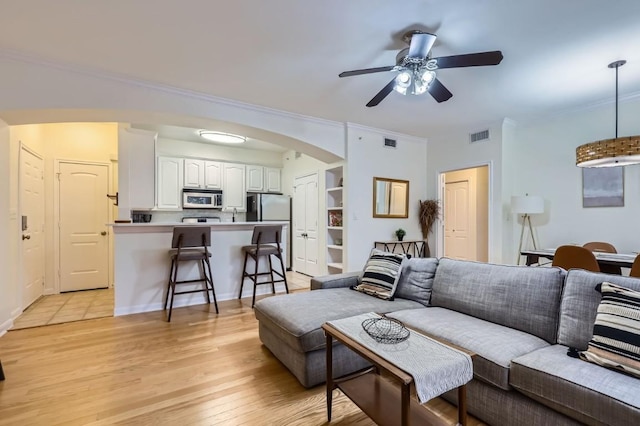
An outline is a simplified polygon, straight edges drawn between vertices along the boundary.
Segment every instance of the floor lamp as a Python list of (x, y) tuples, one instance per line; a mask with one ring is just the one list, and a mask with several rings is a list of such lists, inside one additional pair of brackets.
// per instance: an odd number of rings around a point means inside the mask
[(523, 218), (519, 245), (517, 255), (517, 263), (519, 266), (520, 262), (525, 226), (528, 225), (529, 232), (532, 240), (534, 249), (537, 249), (534, 233), (530, 218), (530, 215), (535, 214), (540, 214), (544, 212), (544, 199), (539, 196), (530, 196), (511, 196), (511, 209), (513, 213), (522, 214)]

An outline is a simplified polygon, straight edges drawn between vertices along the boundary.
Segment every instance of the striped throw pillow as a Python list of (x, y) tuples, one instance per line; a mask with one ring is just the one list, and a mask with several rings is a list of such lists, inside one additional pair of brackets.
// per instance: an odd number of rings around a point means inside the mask
[(633, 376), (640, 377), (640, 292), (629, 289), (608, 282), (604, 282), (595, 289), (602, 293), (602, 298), (598, 308), (594, 327), (593, 336), (586, 351), (580, 352), (580, 358), (593, 363), (606, 367), (622, 371)]
[(376, 249), (373, 249), (363, 271), (359, 284), (352, 289), (383, 299), (392, 300), (395, 292), (403, 262), (406, 257), (404, 254), (391, 253)]

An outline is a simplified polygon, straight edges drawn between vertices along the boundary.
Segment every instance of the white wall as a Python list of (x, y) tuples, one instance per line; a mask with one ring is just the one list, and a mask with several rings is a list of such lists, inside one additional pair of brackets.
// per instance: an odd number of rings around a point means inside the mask
[[(427, 147), (426, 140), (404, 135), (348, 124), (347, 129), (347, 163), (344, 181), (346, 202), (344, 209), (348, 271), (362, 270), (375, 241), (395, 240), (395, 230), (402, 227), (407, 232), (405, 240), (421, 240), (422, 236), (418, 219), (419, 200), (424, 200), (427, 195), (427, 169), (425, 165), (427, 158)], [(410, 181), (409, 208), (409, 218), (403, 219), (373, 218), (373, 176), (405, 180)], [(388, 148), (383, 145), (385, 137), (397, 140), (397, 149)]]
[[(427, 196), (431, 199), (438, 199), (439, 177), (440, 173), (484, 165), (489, 165), (489, 261), (495, 263), (502, 263), (504, 242), (502, 189), (503, 183), (502, 146), (503, 128), (508, 125), (502, 122), (472, 129), (460, 129), (444, 134), (429, 135), (427, 162)], [(435, 243), (442, 234), (441, 221), (434, 226), (434, 232), (429, 241), (433, 256), (439, 257), (443, 255), (441, 248)], [(490, 129), (490, 140), (469, 144), (469, 133), (483, 129)]]
[(201, 143), (163, 138), (158, 138), (156, 145), (156, 154), (161, 155), (200, 158), (205, 158), (228, 162), (234, 162), (248, 164), (255, 164), (279, 168), (283, 167), (282, 160), (282, 153), (274, 151), (266, 151), (227, 146), (223, 146), (214, 144)]
[[(575, 243), (581, 245), (589, 241), (606, 241), (614, 245), (619, 252), (640, 251), (640, 226), (637, 221), (640, 216), (640, 165), (626, 166), (624, 172), (624, 207), (582, 208), (582, 170), (575, 166), (575, 148), (582, 144), (615, 136), (614, 105), (609, 104), (600, 107), (549, 118), (543, 122), (519, 126), (517, 132), (516, 160), (519, 169), (515, 176), (514, 195), (532, 194), (542, 196), (545, 200), (545, 214), (532, 216), (532, 222), (536, 228), (539, 242), (543, 247), (554, 247), (564, 244)], [(620, 103), (619, 136), (635, 135), (640, 134), (640, 100)], [(520, 225), (514, 222), (515, 237), (519, 237)]]

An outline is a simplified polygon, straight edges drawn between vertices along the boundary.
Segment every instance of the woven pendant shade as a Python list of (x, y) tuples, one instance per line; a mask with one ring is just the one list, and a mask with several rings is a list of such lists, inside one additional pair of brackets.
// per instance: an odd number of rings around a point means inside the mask
[(640, 136), (631, 136), (629, 137), (622, 137), (598, 141), (579, 146), (576, 150), (576, 165), (583, 167), (601, 167), (622, 166), (640, 163)]
[(619, 60), (608, 65), (609, 68), (615, 68), (616, 72), (615, 113), (615, 138), (598, 141), (584, 144), (576, 148), (576, 165), (580, 167), (610, 167), (631, 165), (640, 163), (640, 136), (618, 137), (618, 68), (627, 62), (623, 60)]

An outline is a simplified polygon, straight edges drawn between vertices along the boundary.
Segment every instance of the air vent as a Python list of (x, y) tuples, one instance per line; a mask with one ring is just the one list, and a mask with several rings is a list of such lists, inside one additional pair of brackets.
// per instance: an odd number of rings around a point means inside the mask
[(470, 143), (473, 143), (482, 141), (490, 139), (490, 136), (488, 128), (487, 130), (484, 130), (470, 134)]
[(393, 139), (387, 138), (385, 138), (384, 141), (384, 146), (390, 148), (396, 148), (397, 146), (397, 141)]

